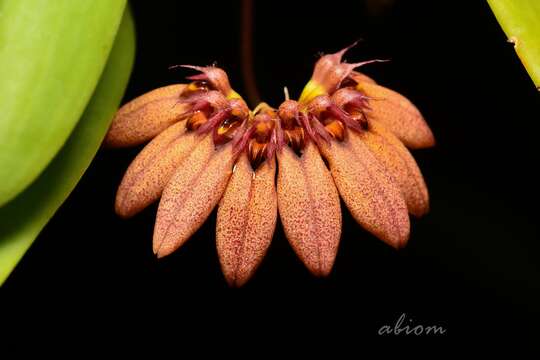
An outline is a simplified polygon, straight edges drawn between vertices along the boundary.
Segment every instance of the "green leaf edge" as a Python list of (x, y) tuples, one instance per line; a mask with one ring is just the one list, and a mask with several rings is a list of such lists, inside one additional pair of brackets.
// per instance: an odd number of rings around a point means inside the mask
[(540, 0), (487, 0), (499, 23), (507, 36), (509, 41), (513, 43), (518, 56), (538, 90), (540, 90)]
[(126, 5), (126, 0), (0, 0), (0, 102), (2, 110), (0, 121), (0, 206), (5, 205), (30, 185), (47, 166), (65, 143), (75, 127), (91, 97), (105, 66)]
[(135, 31), (130, 9), (126, 8), (111, 52), (102, 75), (91, 99), (69, 139), (46, 169), (31, 186), (9, 203), (0, 209), (0, 285), (4, 282), (43, 228), (75, 187), (97, 152), (125, 91), (133, 65), (135, 53)]

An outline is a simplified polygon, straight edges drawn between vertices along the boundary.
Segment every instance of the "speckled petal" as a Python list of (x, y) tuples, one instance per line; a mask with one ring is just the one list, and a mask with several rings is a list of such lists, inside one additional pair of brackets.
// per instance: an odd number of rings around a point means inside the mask
[(187, 158), (202, 138), (193, 132), (185, 133), (185, 121), (173, 125), (152, 140), (139, 154), (133, 161), (126, 172), (119, 187), (116, 198), (115, 207), (116, 213), (125, 218), (133, 216), (158, 199), (167, 183), (177, 168), (183, 166), (182, 162)]
[(366, 112), (369, 120), (373, 120), (381, 123), (392, 132), (408, 147), (414, 149), (432, 147), (435, 143), (435, 139), (429, 127), (418, 110), (408, 99), (396, 92), (381, 86), (367, 82), (360, 82), (356, 88), (372, 99), (368, 102), (371, 110)]
[(216, 150), (211, 135), (207, 135), (199, 144), (185, 161), (185, 166), (180, 167), (174, 174), (164, 190), (158, 209), (154, 231), (153, 244), (154, 253), (159, 257), (169, 255), (182, 245), (205, 221), (222, 196), (232, 171), (233, 161), (233, 151), (230, 143)]
[(297, 254), (311, 272), (318, 276), (326, 276), (331, 272), (337, 252), (341, 233), (342, 221), (339, 196), (333, 180), (320, 155), (316, 146), (309, 142), (300, 158), (288, 147), (284, 147), (278, 154), (279, 167), (278, 180), (278, 206), (285, 233), (291, 245)]
[(369, 130), (360, 134), (355, 134), (352, 136), (358, 136), (364, 142), (379, 161), (383, 164), (399, 186), (406, 202), (409, 212), (415, 216), (419, 217), (425, 215), (429, 210), (429, 197), (427, 188), (422, 175), (413, 157), (403, 144), (390, 132), (381, 125), (377, 123), (372, 123)]
[(230, 286), (241, 286), (249, 280), (263, 259), (271, 242), (277, 219), (277, 202), (275, 184), (275, 160), (267, 161), (260, 165), (254, 172), (246, 155), (243, 155), (235, 165), (234, 171), (219, 205), (217, 215), (216, 240), (217, 248), (222, 270), (227, 281)]
[(367, 146), (360, 141), (354, 141), (354, 137), (350, 136), (343, 142), (333, 142), (329, 144), (321, 144), (321, 151), (328, 160), (331, 172), (338, 190), (346, 205), (357, 222), (370, 232), (388, 244), (396, 248), (402, 248), (408, 240), (410, 228), (409, 218), (406, 205), (399, 188), (394, 182), (384, 168), (370, 151)]
[(179, 118), (186, 110), (186, 105), (179, 103), (180, 95), (186, 85), (181, 84), (177, 84), (159, 88), (138, 97), (122, 106), (116, 114), (109, 129), (104, 141), (104, 145), (110, 147), (125, 147), (137, 145), (148, 141), (179, 120)]

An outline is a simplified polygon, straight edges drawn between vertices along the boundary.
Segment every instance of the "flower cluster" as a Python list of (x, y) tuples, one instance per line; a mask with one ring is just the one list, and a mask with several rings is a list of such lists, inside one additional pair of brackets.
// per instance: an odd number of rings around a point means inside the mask
[(184, 66), (200, 72), (188, 78), (192, 82), (159, 88), (134, 99), (119, 110), (106, 137), (105, 144), (112, 147), (134, 146), (151, 140), (130, 165), (118, 189), (115, 206), (116, 212), (123, 217), (131, 217), (160, 198), (153, 238), (153, 251), (159, 258), (175, 251), (196, 232), (217, 205), (217, 250), (226, 281), (233, 286), (241, 286), (251, 277), (263, 258), (270, 244), (279, 214), (285, 233), (295, 252), (313, 274), (324, 277), (331, 272), (338, 248), (342, 224), (340, 196), (358, 224), (389, 245), (399, 249), (407, 243), (410, 230), (409, 214), (420, 217), (429, 209), (428, 192), (420, 170), (407, 148), (426, 148), (434, 145), (434, 137), (417, 108), (400, 94), (381, 86), (355, 69), (369, 62), (350, 64), (342, 61), (345, 49), (337, 53), (322, 56), (317, 62), (312, 75), (298, 101), (287, 99), (276, 109), (263, 102), (251, 111), (240, 95), (231, 88), (226, 73), (218, 67)]

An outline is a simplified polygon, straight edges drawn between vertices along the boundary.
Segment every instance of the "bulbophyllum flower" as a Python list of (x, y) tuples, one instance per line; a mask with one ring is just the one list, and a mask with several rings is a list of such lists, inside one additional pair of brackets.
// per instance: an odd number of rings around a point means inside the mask
[(231, 88), (226, 73), (217, 67), (184, 66), (201, 73), (189, 77), (192, 83), (167, 86), (147, 93), (126, 104), (118, 111), (104, 142), (111, 147), (133, 146), (151, 140), (129, 166), (117, 192), (115, 210), (122, 217), (131, 217), (160, 198), (154, 231), (153, 250), (157, 257), (169, 255), (190, 238), (217, 205), (216, 243), (221, 266), (227, 282), (232, 286), (241, 286), (251, 277), (264, 257), (271, 242), (279, 214), (286, 236), (299, 258), (314, 275), (325, 276), (331, 272), (339, 245), (342, 223), (340, 196), (358, 224), (396, 249), (405, 246), (410, 232), (409, 215), (422, 216), (429, 211), (428, 192), (419, 168), (407, 148), (423, 148), (435, 145), (433, 135), (416, 107), (400, 94), (379, 85), (354, 69), (369, 62), (350, 64), (342, 62), (343, 51), (323, 56), (316, 63), (313, 74), (298, 101), (286, 99), (277, 109), (263, 103), (250, 111), (242, 97)]

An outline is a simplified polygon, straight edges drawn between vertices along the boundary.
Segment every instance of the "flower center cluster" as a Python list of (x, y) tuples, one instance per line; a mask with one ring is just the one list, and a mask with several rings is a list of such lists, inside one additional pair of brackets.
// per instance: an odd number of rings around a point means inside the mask
[(365, 112), (369, 111), (368, 98), (354, 87), (358, 84), (354, 79), (354, 68), (365, 63), (353, 64), (341, 63), (341, 53), (323, 56), (319, 61), (312, 76), (298, 101), (286, 99), (276, 110), (265, 103), (259, 104), (253, 111), (248, 108), (245, 102), (230, 86), (226, 73), (221, 69), (214, 67), (185, 66), (202, 73), (188, 77), (194, 81), (187, 85), (180, 96), (180, 102), (189, 104), (189, 109), (186, 113), (188, 131), (195, 131), (200, 134), (211, 133), (216, 147), (232, 141), (237, 154), (246, 152), (253, 168), (257, 168), (260, 164), (274, 155), (275, 151), (286, 145), (299, 155), (302, 153), (308, 141), (321, 142), (344, 141), (348, 130), (362, 132), (367, 128), (368, 122)]

